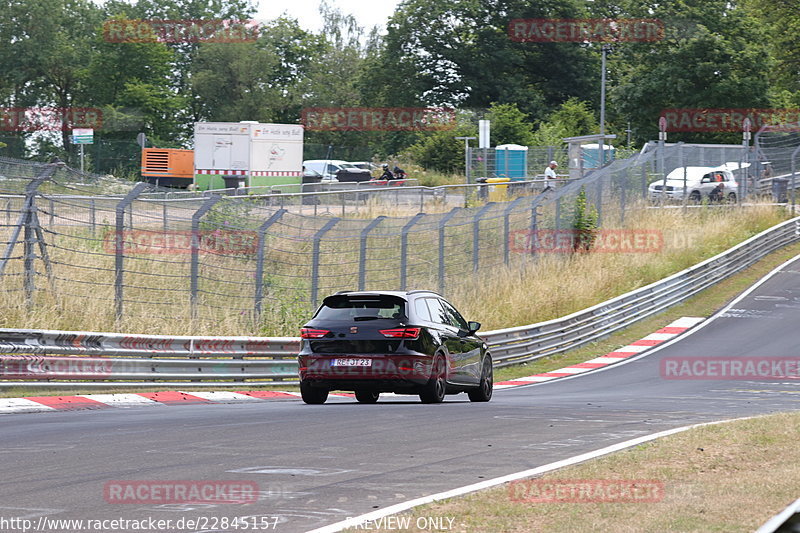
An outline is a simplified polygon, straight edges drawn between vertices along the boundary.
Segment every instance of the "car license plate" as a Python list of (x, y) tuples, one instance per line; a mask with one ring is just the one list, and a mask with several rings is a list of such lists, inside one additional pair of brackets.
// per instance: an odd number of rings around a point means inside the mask
[(371, 367), (372, 360), (365, 358), (338, 358), (332, 360), (332, 366), (355, 367)]

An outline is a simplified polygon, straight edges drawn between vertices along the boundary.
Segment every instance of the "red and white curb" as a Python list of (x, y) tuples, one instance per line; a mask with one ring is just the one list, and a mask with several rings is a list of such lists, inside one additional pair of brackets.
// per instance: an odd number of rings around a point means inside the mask
[[(283, 399), (295, 400), (300, 398), (300, 392), (268, 391), (242, 391), (238, 392), (222, 391), (195, 391), (191, 392), (173, 391), (162, 391), (160, 392), (100, 394), (68, 396), (46, 396), (0, 399), (0, 414), (22, 413), (87, 409), (102, 409), (116, 407), (162, 406), (200, 404), (258, 402), (268, 400)], [(332, 397), (351, 398), (355, 395), (350, 393), (331, 393)]]
[[(196, 391), (190, 392), (172, 391), (160, 392), (101, 394), (67, 396), (44, 396), (0, 399), (0, 414), (5, 414), (88, 409), (123, 408), (127, 407), (227, 403), (245, 403), (272, 400), (297, 400), (300, 396), (300, 392), (270, 391)], [(586, 362), (539, 374), (495, 383), (495, 389), (501, 389), (547, 381), (586, 372), (617, 363), (682, 334), (705, 319), (696, 317), (684, 317), (650, 335), (627, 346)], [(331, 393), (331, 398), (350, 399), (355, 395), (351, 393)], [(387, 395), (384, 396), (409, 397), (405, 395)]]
[(495, 390), (547, 381), (586, 372), (617, 363), (627, 358), (637, 355), (650, 348), (672, 339), (693, 327), (706, 319), (699, 317), (683, 317), (649, 335), (626, 346), (604, 355), (588, 361), (552, 371), (495, 383)]

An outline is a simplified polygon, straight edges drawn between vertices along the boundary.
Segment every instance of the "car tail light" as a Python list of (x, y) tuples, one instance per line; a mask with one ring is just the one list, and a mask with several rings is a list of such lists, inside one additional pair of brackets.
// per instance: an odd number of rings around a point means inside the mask
[(315, 339), (322, 338), (331, 332), (329, 330), (308, 328), (301, 328), (301, 338), (306, 339)]
[(381, 334), (388, 338), (414, 339), (418, 338), (422, 328), (416, 327), (412, 327), (410, 328), (400, 328), (381, 330), (380, 331)]

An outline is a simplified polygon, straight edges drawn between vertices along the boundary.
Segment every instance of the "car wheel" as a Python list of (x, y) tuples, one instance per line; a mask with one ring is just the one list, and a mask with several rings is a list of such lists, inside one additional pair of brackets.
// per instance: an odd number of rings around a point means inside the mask
[(300, 383), (300, 388), (302, 400), (307, 404), (323, 404), (327, 399), (329, 390), (322, 388), (318, 388), (312, 387), (308, 382), (302, 381)]
[(380, 394), (379, 392), (368, 391), (362, 390), (355, 390), (355, 396), (356, 400), (360, 403), (373, 404), (377, 402), (379, 398)]
[(491, 358), (488, 354), (484, 360), (479, 386), (467, 392), (470, 401), (475, 402), (487, 402), (491, 399), (493, 391), (493, 368)]
[(692, 191), (689, 196), (689, 201), (695, 203), (700, 203), (701, 199), (701, 195), (699, 191)]
[(440, 355), (434, 359), (432, 375), (428, 382), (422, 389), (418, 395), (423, 403), (441, 403), (444, 399), (446, 387), (446, 365), (444, 357)]

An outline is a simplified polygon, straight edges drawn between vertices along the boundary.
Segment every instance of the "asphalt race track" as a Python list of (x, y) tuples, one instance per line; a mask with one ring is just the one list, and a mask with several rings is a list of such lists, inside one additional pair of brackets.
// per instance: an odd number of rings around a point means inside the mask
[[(348, 399), (331, 400), (323, 406), (307, 406), (298, 401), (277, 401), (252, 404), (158, 407), (8, 415), (0, 416), (0, 518), (25, 517), (37, 523), (39, 516), (96, 520), (122, 518), (134, 520), (212, 517), (218, 519), (186, 531), (235, 531), (221, 526), (221, 518), (275, 516), (262, 531), (301, 532), (422, 496), (535, 467), (651, 433), (695, 423), (798, 409), (800, 384), (790, 381), (663, 379), (659, 362), (664, 358), (691, 357), (796, 356), (800, 338), (800, 259), (794, 261), (708, 325), (643, 357), (573, 378), (497, 391), (489, 404), (471, 404), (464, 395), (449, 397), (442, 405), (383, 400), (376, 405), (362, 405)], [(259, 484), (260, 501), (250, 504), (110, 504), (104, 500), (104, 485), (112, 480), (246, 480)]]

